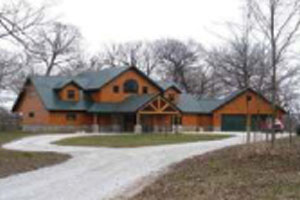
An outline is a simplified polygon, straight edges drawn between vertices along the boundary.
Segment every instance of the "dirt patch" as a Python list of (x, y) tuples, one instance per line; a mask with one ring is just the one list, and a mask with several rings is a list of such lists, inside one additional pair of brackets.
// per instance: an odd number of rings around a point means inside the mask
[(20, 133), (0, 133), (0, 174), (0, 178), (2, 178), (12, 175), (29, 171), (35, 170), (39, 168), (48, 166), (61, 163), (62, 162), (68, 160), (71, 156), (65, 154), (61, 154), (48, 152), (38, 153), (40, 152), (30, 152), (12, 151), (1, 148), (1, 145), (12, 141), (13, 140), (20, 139), (28, 136), (32, 136), (32, 134)]
[(71, 156), (67, 155), (52, 153), (45, 153), (19, 152), (0, 149), (0, 178), (2, 178), (19, 173), (35, 170), (39, 168), (48, 166), (60, 163), (70, 158), (70, 157)]

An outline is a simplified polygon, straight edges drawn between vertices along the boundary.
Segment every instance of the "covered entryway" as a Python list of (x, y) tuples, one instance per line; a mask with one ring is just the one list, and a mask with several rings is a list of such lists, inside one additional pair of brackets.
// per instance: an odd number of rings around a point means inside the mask
[(174, 125), (176, 125), (180, 118), (181, 117), (180, 112), (176, 107), (176, 106), (164, 98), (160, 96), (158, 96), (150, 102), (143, 106), (137, 113), (137, 124), (140, 124), (143, 132), (169, 132), (173, 131)]
[(222, 115), (222, 121), (221, 130), (224, 131), (246, 131), (246, 125), (247, 119), (246, 115), (229, 115), (226, 114)]

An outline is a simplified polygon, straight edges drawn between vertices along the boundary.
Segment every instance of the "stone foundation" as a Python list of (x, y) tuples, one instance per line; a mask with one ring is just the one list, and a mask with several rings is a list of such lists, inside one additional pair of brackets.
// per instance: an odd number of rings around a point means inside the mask
[(37, 125), (23, 125), (22, 128), (23, 131), (28, 132), (46, 132), (53, 133), (51, 132), (58, 133), (66, 133), (83, 132), (92, 132), (92, 127), (87, 125), (85, 126), (55, 126)]
[(138, 124), (136, 125), (135, 125), (134, 129), (134, 133), (138, 134), (142, 133), (142, 126)]
[(221, 127), (213, 127), (213, 131), (218, 132), (222, 131), (221, 130)]
[(182, 131), (185, 132), (201, 132), (212, 131), (212, 127), (210, 126), (201, 127), (203, 126), (182, 126)]
[[(35, 125), (24, 125), (22, 126), (22, 130), (28, 132), (47, 132), (52, 133), (50, 132), (61, 133), (66, 133), (83, 132), (104, 133), (118, 133), (123, 132), (121, 125), (116, 124), (114, 125), (102, 126), (96, 125), (74, 126), (57, 126)], [(145, 132), (154, 133), (172, 133), (191, 132), (195, 132), (212, 131), (212, 130), (216, 131), (220, 131), (220, 127), (213, 127), (215, 128), (209, 127), (187, 126), (178, 125), (168, 126), (153, 126), (149, 131), (145, 131), (143, 126), (141, 125), (135, 125), (134, 130), (135, 133), (141, 133)]]
[(93, 126), (92, 124), (92, 129), (93, 133), (98, 133), (99, 131), (99, 125), (95, 124)]

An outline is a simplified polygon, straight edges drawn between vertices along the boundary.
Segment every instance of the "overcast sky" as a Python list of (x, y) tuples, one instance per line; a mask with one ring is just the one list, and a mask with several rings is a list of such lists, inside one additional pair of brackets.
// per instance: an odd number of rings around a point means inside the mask
[[(192, 38), (206, 45), (217, 43), (218, 38), (215, 33), (224, 34), (224, 23), (227, 21), (236, 21), (241, 18), (241, 11), (243, 0), (149, 0), (59, 0), (55, 0), (57, 5), (52, 8), (52, 15), (59, 16), (59, 20), (73, 24), (79, 27), (90, 50), (94, 51), (100, 48), (101, 44), (137, 40), (151, 40), (163, 37), (172, 37), (180, 39)], [(40, 3), (42, 0), (29, 0), (35, 3)]]
[[(39, 5), (43, 3), (55, 1), (49, 12), (49, 17), (54, 17), (63, 22), (72, 24), (78, 27), (82, 33), (85, 43), (86, 50), (92, 53), (100, 49), (102, 45), (114, 42), (125, 42), (137, 40), (152, 40), (164, 37), (170, 37), (180, 39), (194, 39), (200, 42), (205, 46), (209, 46), (212, 44), (217, 44), (221, 42), (217, 35), (223, 36), (228, 35), (225, 24), (227, 22), (238, 22), (242, 15), (242, 10), (243, 0), (53, 0), (52, 0), (28, 0), (31, 4)], [(6, 107), (10, 108), (13, 101), (7, 102)], [(9, 98), (14, 99), (14, 94)], [(7, 0), (0, 0), (1, 3)]]

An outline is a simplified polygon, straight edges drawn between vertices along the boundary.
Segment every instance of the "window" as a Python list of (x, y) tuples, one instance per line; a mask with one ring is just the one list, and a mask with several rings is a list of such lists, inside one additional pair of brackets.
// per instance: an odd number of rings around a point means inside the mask
[(175, 99), (175, 94), (169, 94), (169, 99), (168, 97), (169, 101), (173, 102)]
[(74, 100), (75, 98), (75, 90), (68, 90), (67, 93), (67, 98), (70, 100)]
[(172, 124), (177, 125), (181, 125), (182, 124), (182, 120), (181, 117), (175, 116), (173, 116), (172, 119), (173, 123), (172, 121)]
[(34, 118), (35, 117), (35, 113), (33, 112), (29, 112), (28, 116), (31, 118)]
[(143, 88), (143, 92), (144, 94), (148, 94), (148, 87), (144, 86)]
[(113, 86), (113, 92), (115, 93), (119, 93), (119, 86)]
[(67, 121), (75, 121), (77, 117), (75, 113), (67, 113), (66, 117)]
[(138, 85), (137, 81), (133, 80), (129, 80), (125, 82), (123, 88), (124, 88), (124, 92), (129, 93), (138, 93)]
[(252, 100), (252, 98), (249, 94), (246, 98), (246, 99), (248, 102)]

